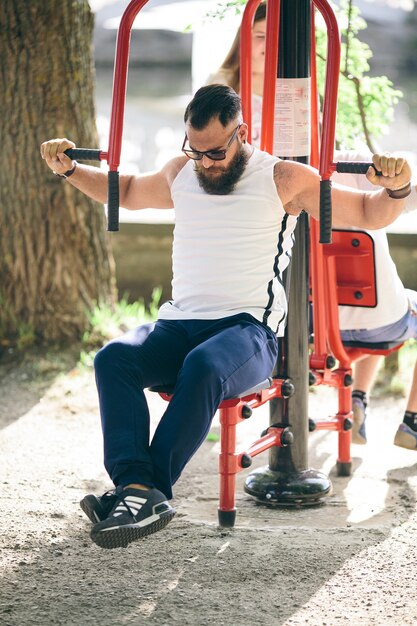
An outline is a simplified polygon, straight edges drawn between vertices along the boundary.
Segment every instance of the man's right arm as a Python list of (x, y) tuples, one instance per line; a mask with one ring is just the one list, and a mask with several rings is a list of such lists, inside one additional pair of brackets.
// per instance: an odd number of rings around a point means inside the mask
[[(132, 210), (148, 208), (172, 208), (173, 206), (170, 190), (171, 184), (176, 175), (186, 161), (186, 157), (179, 157), (167, 163), (160, 171), (139, 176), (119, 175), (119, 188), (120, 206)], [(75, 171), (67, 180), (72, 185), (90, 197), (102, 203), (107, 202), (107, 176), (106, 172), (98, 168), (85, 165), (77, 164)], [(62, 174), (71, 169), (75, 163), (63, 152), (69, 148), (75, 148), (75, 144), (67, 139), (55, 139), (42, 143), (41, 148), (41, 156), (46, 162), (49, 168), (58, 174)]]

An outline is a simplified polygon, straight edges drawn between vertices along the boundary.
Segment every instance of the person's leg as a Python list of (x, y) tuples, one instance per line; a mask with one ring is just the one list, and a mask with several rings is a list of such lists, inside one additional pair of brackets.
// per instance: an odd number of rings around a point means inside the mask
[(360, 390), (367, 395), (369, 394), (373, 385), (382, 356), (380, 355), (370, 355), (355, 363), (354, 368), (354, 390)]
[(404, 416), (403, 421), (399, 426), (395, 435), (394, 442), (395, 445), (409, 449), (417, 450), (417, 361), (414, 368), (412, 381), (406, 409)]
[(353, 423), (352, 430), (352, 443), (363, 445), (367, 442), (365, 426), (368, 397), (375, 379), (382, 355), (370, 355), (360, 360), (354, 365), (354, 369), (352, 399)]
[(413, 376), (410, 390), (407, 403), (406, 411), (413, 413), (417, 413), (417, 362), (414, 367)]
[(95, 369), (100, 407), (104, 444), (104, 461), (106, 470), (116, 486), (124, 486), (137, 483), (153, 488), (153, 464), (149, 452), (150, 416), (144, 392), (145, 388), (153, 385), (166, 384), (175, 380), (189, 347), (186, 335), (179, 323), (160, 321), (153, 325), (149, 324), (137, 328), (110, 342), (97, 353), (95, 360)]
[(111, 342), (98, 353), (95, 360), (96, 377), (100, 403), (105, 453), (105, 467), (117, 488), (106, 502), (111, 510), (104, 510), (103, 497), (86, 496), (81, 502), (81, 507), (92, 521), (97, 521), (91, 529), (91, 538), (98, 545), (104, 548), (124, 547), (135, 540), (164, 528), (175, 515), (175, 511), (168, 502), (166, 495), (154, 486), (153, 463), (149, 453), (149, 412), (143, 389), (151, 385), (173, 383), (189, 348), (187, 334), (180, 323), (162, 321), (152, 325), (142, 326)]
[[(394, 444), (408, 449), (417, 450), (417, 362), (414, 367), (413, 376), (405, 413), (402, 422), (399, 426), (395, 435)], [(409, 309), (406, 318), (406, 329), (401, 339), (405, 340), (411, 338), (417, 339), (417, 291), (406, 290), (409, 304)]]
[[(342, 341), (355, 341), (371, 343), (386, 342), (403, 342), (411, 338), (417, 339), (417, 292), (406, 290), (409, 304), (408, 310), (400, 320), (386, 326), (368, 330), (359, 330), (341, 331), (341, 335)], [(352, 430), (352, 441), (358, 443), (366, 443), (366, 436), (364, 430), (364, 418), (365, 414), (360, 405), (362, 392), (370, 393), (370, 384), (371, 386), (375, 377), (376, 369), (375, 363), (369, 362), (369, 364), (365, 363), (362, 371), (356, 369), (354, 375), (354, 386), (357, 393), (357, 400), (352, 396), (352, 407), (354, 414), (354, 424)], [(403, 423), (399, 428), (395, 437), (395, 443), (404, 447), (410, 447), (410, 445), (403, 445), (400, 441), (402, 434), (398, 432), (410, 428), (408, 427), (405, 414)], [(356, 427), (363, 422), (360, 428)], [(375, 356), (373, 357), (375, 360), (379, 357)], [(413, 449), (417, 447), (413, 444)], [(413, 443), (414, 438), (412, 434)]]
[[(177, 480), (186, 464), (205, 439), (216, 411), (223, 399), (233, 397), (270, 376), (276, 361), (278, 349), (276, 336), (268, 329), (257, 323), (249, 316), (240, 316), (237, 323), (236, 318), (204, 323), (195, 322), (193, 337), (197, 345), (187, 356), (178, 375), (175, 391), (168, 408), (161, 420), (151, 443), (151, 455), (154, 467), (154, 485), (170, 497), (172, 492), (172, 486)], [(204, 332), (202, 324), (207, 328)]]

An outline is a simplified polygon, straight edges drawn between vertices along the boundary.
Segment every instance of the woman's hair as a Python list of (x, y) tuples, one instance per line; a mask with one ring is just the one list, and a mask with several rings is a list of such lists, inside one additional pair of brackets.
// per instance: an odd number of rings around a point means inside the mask
[[(225, 59), (215, 75), (224, 78), (225, 82), (230, 86), (239, 94), (240, 88), (240, 50), (241, 29), (240, 25), (232, 45)], [(255, 12), (254, 23), (266, 19), (266, 2), (262, 1)]]
[(236, 92), (230, 87), (226, 85), (216, 84), (212, 84), (202, 87), (197, 91), (185, 110), (184, 118), (184, 122), (190, 124), (195, 130), (201, 130), (205, 128), (212, 118), (218, 118), (224, 128), (233, 120), (241, 116), (241, 105), (240, 98)]

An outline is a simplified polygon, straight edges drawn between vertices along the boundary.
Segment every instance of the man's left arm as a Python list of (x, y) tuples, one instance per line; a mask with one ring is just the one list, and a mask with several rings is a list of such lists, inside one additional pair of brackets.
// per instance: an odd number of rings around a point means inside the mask
[[(401, 213), (405, 205), (405, 196), (411, 177), (411, 170), (406, 160), (401, 157), (392, 157), (385, 155), (373, 155), (373, 161), (375, 168), (370, 167), (366, 175), (370, 182), (384, 188), (374, 192), (363, 192), (334, 184), (332, 190), (333, 223), (343, 223), (347, 225), (368, 229), (378, 229), (388, 225)], [(317, 219), (319, 218), (319, 184), (320, 178), (317, 171), (310, 167), (299, 163), (287, 161), (279, 163), (279, 175), (275, 177), (278, 192), (283, 202), (285, 210), (290, 214), (296, 215), (304, 210)], [(382, 174), (377, 175), (375, 169)]]
[[(404, 209), (407, 196), (410, 194), (411, 188), (410, 182), (411, 178), (411, 169), (405, 158), (375, 154), (372, 158), (374, 166), (369, 168), (366, 177), (370, 183), (383, 188), (377, 191), (369, 192), (364, 192), (362, 213), (359, 217), (363, 220), (360, 224), (355, 221), (352, 225), (370, 229), (377, 229), (385, 227), (396, 219)], [(340, 191), (336, 187), (333, 194), (334, 220), (342, 220), (344, 214), (345, 220), (352, 218), (343, 207), (343, 194), (346, 190), (342, 190), (342, 199), (339, 198)]]

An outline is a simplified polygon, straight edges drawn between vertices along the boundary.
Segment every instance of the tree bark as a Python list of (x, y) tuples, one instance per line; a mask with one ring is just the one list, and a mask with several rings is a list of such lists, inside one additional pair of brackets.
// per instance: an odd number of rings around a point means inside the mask
[(114, 265), (106, 231), (103, 206), (88, 199), (50, 171), (40, 157), (39, 145), (45, 140), (56, 137), (69, 137), (80, 147), (98, 147), (95, 120), (92, 44), (93, 17), (87, 0), (2, 0), (0, 15), (0, 45), (1, 71), (0, 130), (2, 155), (0, 173), (0, 338), (18, 336), (22, 328), (32, 329), (36, 337), (42, 341), (58, 343), (78, 339), (86, 326), (86, 315), (95, 303), (113, 303), (115, 294)]

